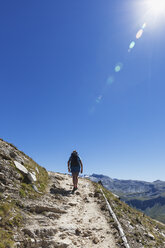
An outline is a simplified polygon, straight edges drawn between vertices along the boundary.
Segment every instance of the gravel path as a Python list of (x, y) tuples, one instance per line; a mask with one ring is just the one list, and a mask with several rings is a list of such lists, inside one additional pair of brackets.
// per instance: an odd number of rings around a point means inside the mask
[[(58, 225), (60, 232), (58, 232), (56, 237), (58, 241), (61, 241), (61, 237), (69, 246), (67, 247), (85, 247), (89, 248), (92, 247), (113, 248), (117, 247), (111, 230), (106, 218), (102, 212), (101, 213), (100, 207), (97, 203), (97, 199), (94, 196), (94, 187), (90, 181), (79, 177), (78, 190), (74, 194), (70, 194), (66, 203), (69, 207), (67, 210), (67, 214), (61, 216), (61, 217), (58, 221)], [(71, 177), (67, 175), (63, 175), (60, 181), (60, 187), (68, 191), (72, 189), (72, 181)]]
[(47, 193), (39, 199), (28, 200), (24, 200), (24, 209), (22, 213), (24, 217), (24, 226), (21, 231), (15, 235), (15, 240), (17, 244), (17, 248), (71, 248), (94, 248), (92, 247), (101, 248), (117, 248), (113, 235), (114, 230), (111, 229), (103, 212), (102, 212), (98, 203), (98, 198), (94, 196), (94, 186), (89, 180), (82, 178), (79, 179), (78, 190), (72, 194), (72, 180), (71, 176), (57, 173), (49, 172), (50, 179), (47, 191)]

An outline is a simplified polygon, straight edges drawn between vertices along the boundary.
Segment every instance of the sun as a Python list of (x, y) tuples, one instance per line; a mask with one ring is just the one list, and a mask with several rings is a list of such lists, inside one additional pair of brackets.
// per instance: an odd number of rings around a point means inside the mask
[(147, 0), (147, 5), (149, 10), (152, 14), (157, 15), (164, 14), (165, 16), (165, 0)]

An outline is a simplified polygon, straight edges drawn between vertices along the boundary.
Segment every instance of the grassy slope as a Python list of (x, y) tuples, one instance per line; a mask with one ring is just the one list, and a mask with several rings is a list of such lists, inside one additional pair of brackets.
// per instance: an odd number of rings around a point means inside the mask
[(34, 191), (32, 187), (32, 185), (27, 183), (26, 179), (15, 167), (12, 159), (10, 159), (10, 164), (11, 168), (9, 169), (15, 170), (19, 173), (21, 174), (22, 179), (19, 184), (20, 185), (12, 185), (19, 189), (18, 190), (18, 197), (17, 199), (13, 198), (10, 194), (6, 197), (4, 197), (3, 193), (0, 193), (0, 221), (1, 219), (0, 226), (0, 248), (9, 248), (14, 246), (13, 237), (14, 231), (20, 228), (21, 227), (23, 218), (20, 214), (20, 210), (22, 206), (21, 200), (24, 198), (29, 199), (27, 198), (32, 198), (32, 199), (41, 197), (44, 193), (48, 182), (48, 174), (45, 168), (44, 168), (40, 166), (29, 157), (22, 152), (17, 149), (16, 147), (11, 144), (5, 142), (5, 143), (14, 148), (18, 155), (19, 154), (25, 156), (27, 159), (27, 164), (23, 165), (30, 171), (36, 171), (36, 168), (38, 168), (39, 173), (36, 173), (37, 180), (36, 185), (38, 189), (41, 193), (40, 194)]
[[(123, 201), (124, 200), (132, 207), (134, 207), (145, 213), (147, 215), (156, 220), (160, 221), (165, 224), (165, 206), (164, 204), (160, 202), (160, 200), (155, 197), (153, 198), (146, 197), (144, 198), (140, 197), (126, 198), (123, 197)], [(155, 199), (155, 204), (153, 205), (154, 206), (148, 207), (144, 209), (141, 207), (137, 207), (139, 206), (143, 206), (147, 201), (148, 203), (148, 205), (152, 203)], [(163, 197), (164, 199), (164, 195), (163, 193), (160, 195), (156, 197)], [(137, 203), (134, 202), (137, 201)]]
[(155, 204), (154, 207), (150, 208), (147, 208), (145, 211), (145, 215), (146, 213), (149, 217), (150, 216), (155, 219), (164, 223), (165, 223), (165, 205), (161, 206), (160, 204)]
[[(103, 197), (100, 192), (100, 187), (101, 187), (109, 202), (118, 219), (121, 224), (122, 228), (123, 228), (129, 243), (131, 247), (150, 247), (161, 248), (165, 247), (165, 225), (162, 224), (148, 217), (139, 211), (136, 210), (128, 206), (128, 205), (121, 201), (117, 198), (109, 191), (100, 185), (95, 183), (94, 183), (96, 190), (97, 193), (99, 194), (102, 201), (105, 201)], [(114, 226), (116, 225), (113, 221), (112, 217), (110, 217), (110, 221)], [(152, 238), (151, 234), (152, 236), (153, 234), (153, 240)]]

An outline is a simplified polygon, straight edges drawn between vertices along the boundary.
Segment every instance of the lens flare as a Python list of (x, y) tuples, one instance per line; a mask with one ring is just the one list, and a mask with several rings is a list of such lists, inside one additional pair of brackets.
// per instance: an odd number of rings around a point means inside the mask
[(130, 44), (129, 48), (131, 49), (134, 48), (135, 44), (135, 42), (133, 40)]
[(119, 72), (120, 70), (120, 66), (117, 65), (115, 68), (115, 72)]
[(145, 22), (142, 26), (143, 31), (146, 27), (147, 25)]
[(120, 72), (123, 67), (123, 64), (121, 63), (117, 63), (115, 67), (115, 72)]
[(143, 29), (141, 29), (137, 32), (136, 37), (136, 39), (142, 38), (141, 37), (143, 33)]
[(114, 77), (112, 76), (110, 76), (107, 80), (107, 84), (110, 85), (115, 81)]
[(100, 103), (100, 101), (101, 101), (103, 96), (101, 95), (97, 97), (96, 102), (96, 103)]

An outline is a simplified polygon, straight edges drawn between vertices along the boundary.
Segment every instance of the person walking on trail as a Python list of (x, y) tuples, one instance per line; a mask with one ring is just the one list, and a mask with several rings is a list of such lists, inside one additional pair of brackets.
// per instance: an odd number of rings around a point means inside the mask
[(71, 155), (68, 161), (68, 172), (71, 172), (72, 173), (73, 185), (74, 189), (73, 187), (73, 191), (77, 190), (78, 178), (78, 177), (80, 170), (82, 174), (83, 172), (83, 165), (81, 159), (80, 159), (78, 154), (76, 150), (74, 150), (71, 154)]

